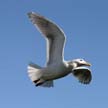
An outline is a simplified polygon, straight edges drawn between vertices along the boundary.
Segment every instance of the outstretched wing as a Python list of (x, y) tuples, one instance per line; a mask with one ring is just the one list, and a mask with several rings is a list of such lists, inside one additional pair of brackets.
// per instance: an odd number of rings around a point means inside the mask
[(79, 82), (83, 83), (84, 84), (89, 84), (92, 78), (91, 72), (88, 68), (84, 67), (76, 67), (78, 68), (74, 68), (72, 71), (73, 75), (78, 78)]
[(40, 15), (33, 12), (29, 12), (31, 13), (28, 13), (28, 15), (33, 24), (37, 27), (42, 34), (43, 34), (47, 41), (47, 65), (54, 63), (61, 62), (63, 59), (63, 50), (65, 38), (65, 36), (62, 30), (55, 24), (51, 21)]

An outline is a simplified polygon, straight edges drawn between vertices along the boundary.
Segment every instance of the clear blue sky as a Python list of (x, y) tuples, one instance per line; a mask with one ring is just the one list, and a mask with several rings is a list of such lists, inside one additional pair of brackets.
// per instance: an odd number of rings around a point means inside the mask
[[(108, 106), (108, 47), (108, 0), (1, 0), (0, 3), (0, 108), (107, 108)], [(93, 78), (91, 84), (86, 86), (81, 84), (71, 75), (59, 80), (55, 81), (55, 87), (50, 89), (42, 88), (36, 88), (31, 82), (28, 77), (27, 72), (27, 66), (30, 60), (42, 66), (44, 66), (46, 60), (45, 45), (45, 40), (41, 35), (35, 28), (29, 20), (26, 14), (31, 11), (37, 12), (43, 15), (57, 23), (64, 31), (67, 37), (67, 41), (65, 49), (65, 60), (68, 60), (76, 58), (83, 58), (88, 61), (92, 63), (92, 67), (91, 67)]]

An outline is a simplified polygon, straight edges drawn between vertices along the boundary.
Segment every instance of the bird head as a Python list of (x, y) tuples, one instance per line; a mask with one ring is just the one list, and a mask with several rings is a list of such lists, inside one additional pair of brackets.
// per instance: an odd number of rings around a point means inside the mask
[(74, 67), (74, 68), (82, 66), (91, 66), (91, 64), (83, 59), (75, 59), (71, 61), (70, 60), (69, 65), (70, 65)]

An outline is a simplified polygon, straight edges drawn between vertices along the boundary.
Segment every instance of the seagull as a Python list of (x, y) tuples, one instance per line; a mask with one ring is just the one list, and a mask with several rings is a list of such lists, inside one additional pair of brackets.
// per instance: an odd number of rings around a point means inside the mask
[(89, 84), (92, 78), (91, 71), (91, 70), (87, 68), (88, 67), (92, 65), (91, 64), (83, 59), (76, 59), (68, 61), (65, 61), (64, 58), (64, 48), (66, 37), (62, 29), (56, 24), (50, 20), (39, 14), (33, 12), (29, 12), (28, 15), (29, 18), (34, 25), (40, 32), (46, 40), (47, 46), (47, 58), (46, 65), (45, 67), (41, 67), (38, 65), (34, 63), (29, 63), (28, 68), (28, 75), (33, 83), (35, 84), (35, 86), (49, 87), (53, 87), (54, 85), (54, 80), (64, 77), (70, 74), (73, 74), (79, 81), (80, 82), (84, 84)]

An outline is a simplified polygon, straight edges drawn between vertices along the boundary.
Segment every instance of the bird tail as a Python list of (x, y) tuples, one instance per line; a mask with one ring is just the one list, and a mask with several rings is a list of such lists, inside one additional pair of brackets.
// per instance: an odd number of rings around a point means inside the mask
[(38, 66), (37, 64), (31, 63), (28, 65), (28, 74), (31, 80), (36, 86), (49, 87), (53, 87), (53, 81), (46, 81), (43, 79), (42, 78), (42, 73), (43, 75), (42, 71), (42, 67)]
[[(38, 81), (39, 82), (41, 81), (39, 81), (42, 75), (42, 71), (40, 70), (43, 69), (39, 66), (33, 63), (30, 63), (28, 66), (28, 75), (32, 81), (33, 82), (37, 85)], [(40, 82), (42, 83), (42, 81)]]

